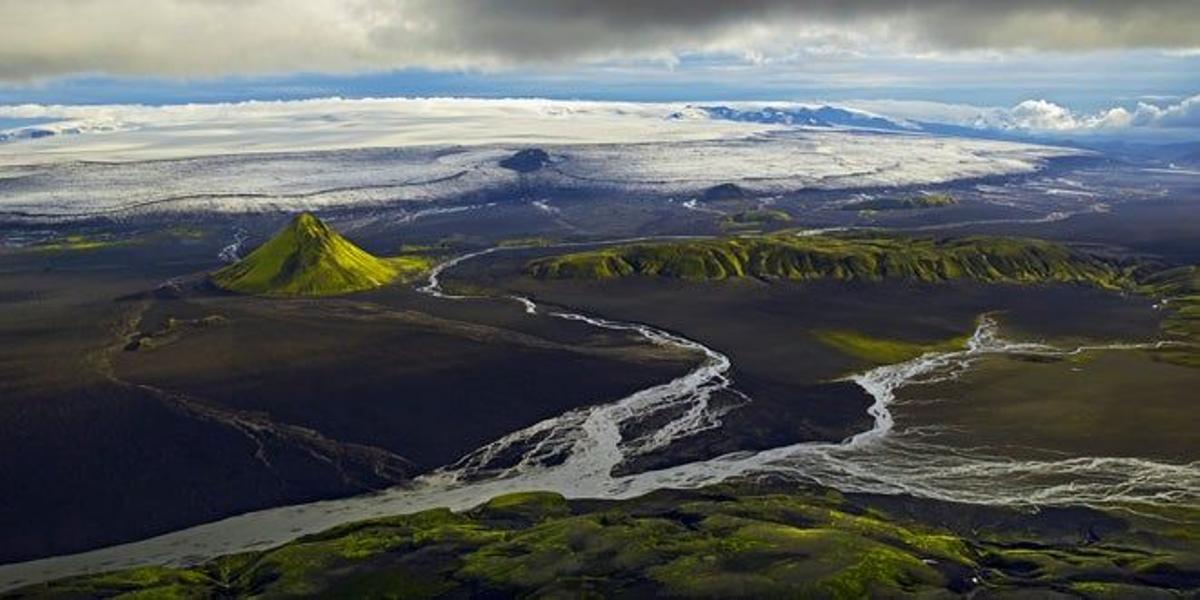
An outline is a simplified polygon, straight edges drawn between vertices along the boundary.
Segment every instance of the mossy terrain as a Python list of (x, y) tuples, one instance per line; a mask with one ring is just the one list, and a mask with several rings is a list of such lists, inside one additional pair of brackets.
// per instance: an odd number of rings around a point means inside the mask
[(166, 235), (180, 239), (189, 239), (193, 240), (206, 238), (210, 235), (210, 231), (200, 227), (185, 225), (178, 225), (166, 228), (163, 232)]
[(95, 250), (132, 245), (135, 241), (128, 239), (120, 239), (103, 236), (97, 236), (82, 234), (71, 234), (33, 246), (32, 250), (39, 251), (58, 252)]
[(552, 245), (559, 240), (542, 236), (531, 236), (529, 237), (523, 237), (511, 238), (500, 240), (496, 245), (506, 248), (531, 247), (544, 247)]
[(873, 211), (906, 210), (943, 207), (958, 204), (957, 200), (948, 194), (923, 194), (916, 196), (901, 198), (877, 198), (848, 203), (841, 206), (841, 210), (856, 211)]
[(212, 274), (210, 278), (215, 285), (225, 290), (246, 294), (277, 296), (328, 296), (372, 289), (394, 281), (414, 278), (430, 268), (429, 258), (413, 255), (390, 258), (378, 258), (362, 250), (329, 228), (311, 213), (306, 212), (297, 216), (281, 231), (243, 259)]
[(1169, 362), (1200, 368), (1200, 266), (1191, 266), (1171, 269), (1153, 274), (1142, 281), (1139, 292), (1161, 298), (1160, 309), (1169, 311), (1162, 324), (1162, 331), (1177, 344), (1154, 351), (1154, 356)]
[(179, 225), (152, 232), (137, 234), (126, 237), (119, 237), (108, 234), (84, 233), (74, 233), (63, 235), (29, 246), (29, 250), (37, 252), (78, 252), (127, 247), (169, 240), (199, 240), (209, 235), (206, 230), (195, 227)]
[(721, 226), (730, 229), (738, 229), (765, 225), (775, 223), (785, 223), (791, 221), (791, 216), (786, 212), (780, 210), (766, 209), (754, 209), (739, 212), (725, 216), (721, 221)]
[(568, 501), (555, 494), (532, 492), (500, 497), (461, 515), (442, 509), (345, 525), (271, 550), (227, 556), (188, 568), (149, 567), (34, 585), (10, 594), (15, 598), (192, 598), (316, 596), (334, 598), (599, 597), (794, 597), (851, 598), (911, 596), (940, 597), (973, 593), (1064, 594), (1082, 597), (1136, 597), (1154, 593), (1188, 594), (1200, 587), (1200, 559), (1189, 536), (1087, 510), (1040, 516), (1002, 510), (934, 505), (931, 515), (950, 510), (950, 525), (931, 525), (889, 505), (817, 488), (761, 489), (725, 485), (693, 492), (667, 490), (619, 502)]
[(1035, 239), (990, 237), (935, 238), (894, 235), (842, 235), (800, 236), (787, 232), (774, 234), (679, 242), (630, 244), (533, 260), (527, 266), (527, 273), (541, 279), (604, 279), (636, 275), (670, 277), (701, 281), (748, 277), (791, 280), (831, 279), (849, 281), (876, 281), (892, 279), (931, 283), (965, 280), (992, 283), (1082, 283), (1115, 290), (1131, 286), (1131, 270), (1115, 261), (1102, 258), (1059, 244)]
[(813, 332), (814, 337), (826, 345), (852, 357), (875, 364), (893, 364), (909, 360), (930, 352), (945, 352), (963, 349), (969, 336), (961, 336), (939, 341), (923, 342), (875, 337), (860, 332), (840, 330), (819, 330)]

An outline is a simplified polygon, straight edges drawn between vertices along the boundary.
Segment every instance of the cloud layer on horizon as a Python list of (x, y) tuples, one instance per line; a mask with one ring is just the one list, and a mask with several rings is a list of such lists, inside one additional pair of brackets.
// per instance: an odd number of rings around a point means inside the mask
[(610, 0), (603, 2), (580, 0), (163, 0), (0, 0), (0, 21), (8, 24), (0, 42), (0, 79), (27, 80), (81, 73), (193, 77), (299, 72), (348, 72), (413, 67), (435, 69), (495, 69), (518, 66), (556, 67), (607, 61), (672, 61), (689, 54), (729, 54), (751, 62), (829, 60), (866, 54), (919, 57), (962, 52), (1050, 51), (1067, 53), (1151, 48), (1187, 53), (1200, 49), (1200, 4), (1191, 0), (1062, 0), (1052, 4), (1034, 0), (991, 1), (979, 0), (738, 0)]
[(1024, 131), (1038, 133), (1117, 133), (1134, 128), (1143, 129), (1200, 129), (1200, 94), (1171, 103), (1153, 103), (1139, 100), (1132, 108), (1117, 106), (1090, 113), (1083, 113), (1044, 99), (1028, 99), (1009, 107), (985, 107), (935, 102), (880, 100), (848, 101), (847, 105), (896, 118), (955, 125), (985, 130), (1008, 131)]

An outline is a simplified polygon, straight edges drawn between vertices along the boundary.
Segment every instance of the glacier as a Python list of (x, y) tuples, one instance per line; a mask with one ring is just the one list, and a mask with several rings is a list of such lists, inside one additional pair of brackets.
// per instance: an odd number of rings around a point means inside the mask
[[(796, 191), (916, 186), (965, 179), (1036, 172), (1056, 158), (1086, 154), (1085, 150), (995, 140), (942, 136), (907, 129), (881, 130), (879, 121), (864, 119), (865, 126), (796, 124), (795, 119), (733, 119), (717, 110), (683, 104), (506, 99), (334, 99), (171, 106), (0, 106), (0, 118), (60, 119), (38, 126), (57, 134), (37, 137), (18, 136), (0, 144), (0, 218), (7, 220), (53, 220), (187, 212), (240, 213), (373, 206), (419, 206), (523, 185), (570, 189), (597, 189), (684, 199), (714, 185), (732, 182), (754, 194), (777, 195)], [(521, 173), (500, 166), (504, 159), (530, 146), (544, 149), (552, 159), (535, 173)]]

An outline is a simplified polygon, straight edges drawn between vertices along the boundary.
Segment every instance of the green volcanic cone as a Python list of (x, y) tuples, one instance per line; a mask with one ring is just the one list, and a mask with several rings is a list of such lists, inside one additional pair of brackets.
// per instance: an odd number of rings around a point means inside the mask
[(372, 289), (425, 270), (429, 265), (425, 259), (417, 257), (378, 258), (362, 250), (331, 229), (311, 213), (305, 212), (298, 215), (282, 230), (239, 262), (225, 267), (211, 275), (212, 282), (223, 289), (246, 294), (285, 296), (315, 296), (334, 295)]

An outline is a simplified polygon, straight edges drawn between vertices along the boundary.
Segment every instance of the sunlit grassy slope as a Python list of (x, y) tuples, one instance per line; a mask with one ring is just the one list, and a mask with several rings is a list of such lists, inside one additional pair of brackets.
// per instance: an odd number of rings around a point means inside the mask
[(880, 364), (891, 364), (909, 360), (930, 352), (946, 352), (964, 349), (969, 337), (965, 335), (938, 341), (923, 342), (875, 337), (859, 332), (843, 330), (819, 330), (814, 332), (814, 337), (823, 343), (847, 355), (863, 361)]
[(375, 288), (399, 279), (410, 277), (425, 271), (430, 265), (424, 257), (410, 256), (391, 258), (378, 258), (362, 250), (332, 230), (312, 214), (305, 212), (297, 216), (282, 230), (239, 262), (211, 274), (212, 283), (226, 290), (247, 294), (286, 296), (320, 296), (341, 294)]
[(879, 198), (864, 200), (843, 205), (841, 210), (907, 210), (925, 208), (935, 208), (955, 205), (959, 201), (947, 194), (926, 194), (904, 198)]
[(539, 259), (527, 264), (527, 272), (537, 278), (603, 279), (635, 275), (671, 277), (692, 280), (718, 280), (743, 277), (795, 280), (829, 279), (875, 281), (891, 279), (933, 283), (960, 280), (1000, 283), (1032, 283), (1051, 282), (1084, 283), (1105, 288), (1125, 288), (1131, 283), (1128, 270), (1120, 265), (1052, 242), (1032, 239), (985, 237), (942, 239), (893, 235), (844, 235), (800, 236), (789, 232), (769, 235), (663, 243), (630, 244)]
[[(27, 588), (16, 596), (45, 598), (142, 597), (214, 598), (311, 596), (345, 598), (582, 598), (722, 597), (775, 598), (956, 597), (974, 590), (1012, 597), (1140, 597), (1157, 592), (1187, 594), (1200, 563), (1188, 531), (1164, 531), (1081, 510), (1042, 518), (995, 510), (976, 519), (967, 508), (955, 507), (946, 521), (961, 523), (957, 532), (898, 514), (890, 514), (830, 491), (793, 489), (786, 495), (724, 487), (696, 492), (667, 491), (613, 503), (572, 503), (555, 494), (533, 492), (503, 496), (462, 515), (443, 509), (346, 525), (270, 550), (233, 555), (188, 568), (152, 567), (61, 581)], [(1076, 522), (1045, 526), (1064, 517)], [(1085, 540), (1076, 530), (1095, 533)]]
[(744, 227), (774, 223), (784, 223), (791, 220), (791, 216), (787, 213), (783, 211), (770, 209), (755, 209), (738, 212), (727, 216), (722, 219), (721, 225), (729, 228)]

